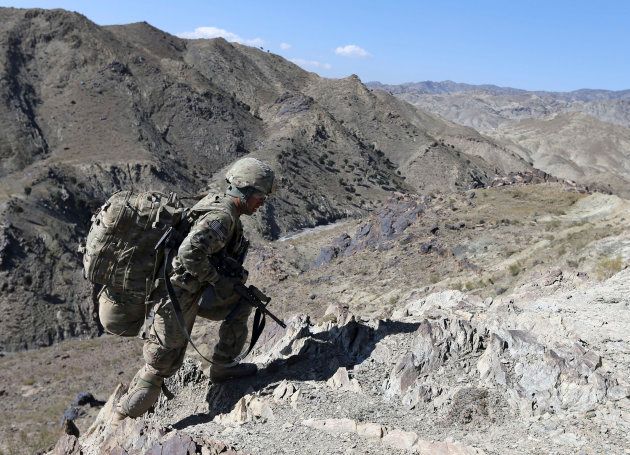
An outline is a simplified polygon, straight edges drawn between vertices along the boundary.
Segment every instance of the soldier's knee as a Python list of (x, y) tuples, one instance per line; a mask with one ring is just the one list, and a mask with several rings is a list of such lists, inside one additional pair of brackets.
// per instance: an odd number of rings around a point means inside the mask
[(139, 417), (146, 413), (155, 403), (159, 397), (164, 379), (161, 377), (149, 371), (145, 367), (138, 372), (132, 381), (128, 391), (120, 400), (117, 407), (117, 411), (126, 416), (133, 418)]
[(104, 329), (109, 333), (121, 336), (136, 336), (139, 332), (144, 322), (144, 306), (140, 307), (131, 303), (127, 304), (117, 300), (106, 292), (102, 292), (99, 298), (99, 319)]
[(167, 348), (157, 343), (151, 341), (147, 341), (144, 346), (143, 350), (143, 354), (145, 362), (162, 377), (169, 377), (175, 373), (182, 364), (185, 355), (186, 345), (179, 348)]
[(249, 317), (253, 309), (252, 306), (244, 302), (240, 302), (236, 304), (238, 305), (231, 316), (231, 320), (236, 324), (246, 324)]

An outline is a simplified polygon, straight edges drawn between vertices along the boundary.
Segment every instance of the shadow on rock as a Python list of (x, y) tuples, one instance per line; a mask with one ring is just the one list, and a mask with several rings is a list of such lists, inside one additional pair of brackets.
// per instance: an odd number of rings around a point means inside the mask
[(327, 324), (323, 326), (312, 326), (307, 316), (300, 315), (290, 321), (288, 328), (284, 330), (276, 326), (268, 328), (252, 356), (252, 361), (266, 366), (260, 369), (256, 376), (210, 386), (206, 399), (210, 409), (209, 413), (189, 416), (173, 424), (174, 429), (181, 429), (211, 421), (215, 416), (229, 412), (243, 396), (262, 390), (282, 380), (311, 381), (327, 381), (341, 367), (351, 369), (369, 357), (379, 341), (390, 335), (415, 332), (420, 324), (395, 321), (379, 321), (367, 323), (358, 321), (353, 317), (343, 325)]

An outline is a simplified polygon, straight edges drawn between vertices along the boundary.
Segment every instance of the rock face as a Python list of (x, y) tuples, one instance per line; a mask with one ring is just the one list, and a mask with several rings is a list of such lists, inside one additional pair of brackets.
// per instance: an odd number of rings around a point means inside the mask
[(396, 195), (389, 200), (377, 213), (358, 227), (354, 236), (344, 234), (334, 240), (333, 244), (322, 248), (313, 265), (317, 267), (330, 263), (334, 259), (341, 256), (349, 256), (356, 252), (368, 249), (373, 250), (386, 250), (394, 245), (394, 241), (399, 240), (409, 226), (415, 223), (425, 210), (425, 199), (403, 195)]
[[(114, 432), (106, 426), (111, 405), (123, 389), (116, 390), (88, 433), (79, 437), (63, 436), (53, 453), (64, 454), (122, 450), (129, 454), (171, 449), (189, 453), (215, 453), (218, 448), (256, 453), (328, 453), (352, 450), (361, 453), (481, 454), (510, 452), (517, 449), (524, 453), (575, 453), (597, 451), (622, 454), (630, 433), (630, 362), (628, 356), (628, 284), (629, 268), (600, 284), (572, 278), (556, 270), (500, 299), (483, 299), (457, 291), (443, 291), (402, 302), (390, 320), (362, 320), (353, 315), (313, 326), (308, 317), (298, 316), (289, 321), (287, 330), (270, 330), (252, 355), (261, 368), (256, 377), (213, 386), (190, 359), (168, 385), (176, 394), (172, 401), (161, 398), (152, 413), (137, 421), (126, 420)], [(604, 334), (599, 328), (604, 321), (608, 327)]]

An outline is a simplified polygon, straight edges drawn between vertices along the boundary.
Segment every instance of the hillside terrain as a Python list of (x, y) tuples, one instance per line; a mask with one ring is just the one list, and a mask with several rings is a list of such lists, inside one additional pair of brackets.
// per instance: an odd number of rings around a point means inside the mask
[[(627, 387), (627, 336), (622, 328), (628, 312), (623, 278), (630, 255), (630, 232), (627, 227), (628, 202), (615, 196), (581, 194), (557, 184), (516, 185), (429, 197), (396, 196), (387, 202), (384, 207), (366, 218), (344, 221), (273, 242), (265, 241), (256, 246), (247, 261), (251, 281), (273, 297), (271, 308), (286, 320), (295, 320), (295, 314), (306, 314), (313, 325), (347, 324), (352, 313), (360, 323), (401, 319), (429, 304), (449, 311), (450, 305), (462, 301), (471, 302), (486, 315), (470, 317), (470, 309), (458, 308), (448, 317), (494, 325), (492, 330), (522, 330), (544, 345), (582, 339), (605, 363), (596, 370), (613, 376), (620, 387)], [(61, 415), (67, 409), (84, 435), (100, 407), (72, 406), (80, 392), (89, 392), (104, 402), (119, 381), (127, 384), (141, 363), (141, 341), (106, 336), (92, 340), (72, 340), (31, 352), (6, 354), (0, 361), (1, 383), (20, 385), (18, 390), (6, 388), (0, 403), (0, 412), (10, 424), (0, 436), (9, 447), (27, 448), (21, 454), (52, 444), (57, 437)], [(199, 398), (212, 390), (200, 374), (209, 367), (203, 363), (189, 392), (137, 424), (173, 425), (182, 418), (193, 431), (227, 442), (248, 441), (242, 448), (248, 453), (269, 453), (262, 442), (294, 429), (244, 422), (229, 437), (229, 430), (214, 425), (203, 429), (195, 425), (211, 421), (217, 413), (228, 413), (249, 387), (281, 381), (310, 380), (305, 386), (318, 397), (308, 415), (296, 414), (277, 418), (278, 425), (303, 419), (348, 418), (356, 420), (366, 406), (347, 402), (351, 396), (326, 395), (326, 383), (339, 366), (350, 365), (325, 366), (312, 378), (305, 365), (332, 358), (327, 353), (313, 359), (314, 349), (293, 373), (269, 366), (269, 375), (242, 384), (242, 394), (216, 408)], [(500, 442), (507, 432), (516, 431), (515, 441), (537, 436), (515, 423), (504, 426), (490, 442), (480, 445), (475, 436), (462, 439), (462, 433), (479, 427), (478, 419), (468, 426), (445, 417), (447, 399), (455, 388), (445, 386), (464, 374), (458, 362), (440, 373), (440, 381), (426, 385), (434, 392), (447, 393), (432, 412), (433, 395), (413, 412), (394, 399), (396, 393), (383, 383), (395, 365), (380, 364), (373, 377), (367, 370), (376, 364), (367, 362), (356, 373), (363, 389), (372, 391), (370, 408), (382, 417), (363, 415), (359, 419), (425, 435), (421, 437), (443, 441), (449, 436), (490, 453), (534, 453), (546, 450), (535, 444), (519, 452)], [(390, 360), (396, 364), (423, 318), (412, 321), (409, 331), (381, 337), (392, 353)], [(270, 324), (254, 357), (261, 367), (275, 363), (280, 348), (267, 339), (281, 334)], [(511, 422), (520, 422), (526, 414), (520, 400), (501, 398), (493, 411), (495, 424), (503, 414)], [(216, 337), (216, 323), (198, 319), (193, 335), (203, 353)], [(576, 444), (587, 450), (602, 441), (590, 435), (591, 427), (569, 445), (559, 442), (555, 453), (575, 453)], [(326, 435), (313, 433), (291, 443), (295, 453), (313, 453)], [(584, 418), (576, 408), (568, 412), (546, 410), (557, 429)], [(590, 406), (602, 418), (609, 410), (596, 392)], [(596, 428), (616, 428), (629, 416), (627, 408), (611, 427), (599, 420)], [(422, 422), (434, 421), (436, 411), (445, 425), (430, 431)], [(340, 409), (329, 411), (327, 402), (340, 404)], [(499, 391), (488, 388), (494, 401)], [(557, 333), (559, 338), (549, 339), (547, 333)], [(201, 359), (189, 348), (191, 359)], [(33, 406), (21, 407), (25, 399)], [(359, 441), (348, 436), (349, 444)], [(414, 310), (405, 309), (415, 301)], [(621, 271), (613, 281), (605, 281)], [(614, 401), (621, 406), (629, 401)]]
[[(100, 27), (81, 15), (68, 11), (0, 8), (0, 312), (0, 454), (293, 453), (411, 453), (434, 454), (625, 453), (630, 445), (630, 356), (628, 283), (630, 242), (625, 110), (628, 92), (583, 91), (551, 94), (449, 83), (426, 83), (400, 88), (364, 84), (356, 77), (323, 79), (272, 53), (219, 39), (184, 40), (144, 23)], [(92, 213), (118, 189), (174, 191), (189, 205), (209, 192), (222, 191), (226, 168), (246, 154), (270, 162), (281, 186), (256, 215), (243, 221), (252, 244), (246, 263), (250, 281), (272, 297), (270, 308), (289, 323), (285, 331), (270, 322), (249, 359), (261, 368), (257, 376), (216, 386), (206, 376), (208, 365), (190, 348), (183, 368), (167, 382), (175, 397), (161, 399), (145, 417), (126, 421), (114, 432), (108, 425), (112, 406), (142, 363), (142, 340), (100, 335), (90, 316), (91, 289), (83, 278), (79, 247), (86, 234)], [(199, 318), (191, 335), (206, 356), (217, 337), (217, 323)], [(404, 100), (408, 88), (428, 105), (417, 107)]]
[(367, 89), (356, 76), (332, 81), (303, 70), (279, 56), (220, 39), (210, 40), (184, 40), (165, 33), (145, 23), (100, 27), (79, 14), (58, 10), (26, 10), (4, 8), (0, 10), (0, 119), (4, 125), (0, 133), (0, 308), (5, 316), (0, 321), (0, 352), (42, 346), (70, 337), (96, 333), (89, 315), (89, 287), (82, 279), (78, 246), (85, 236), (92, 213), (117, 189), (176, 191), (189, 205), (209, 190), (222, 191), (224, 170), (236, 159), (250, 153), (270, 163), (280, 176), (280, 191), (251, 224), (262, 237), (273, 239), (294, 230), (367, 214), (395, 191), (461, 190), (486, 184), (498, 173), (531, 169), (529, 163), (471, 129), (460, 127), (416, 109), (390, 95)]
[(630, 193), (630, 174), (627, 164), (630, 160), (630, 91), (580, 90), (569, 92), (536, 92), (486, 85), (459, 84), (447, 81), (443, 82), (426, 82), (392, 85), (369, 83), (369, 87), (386, 91), (422, 109), (459, 124), (474, 128), (523, 158), (537, 168), (562, 178), (575, 180), (581, 183), (607, 189), (627, 197)]

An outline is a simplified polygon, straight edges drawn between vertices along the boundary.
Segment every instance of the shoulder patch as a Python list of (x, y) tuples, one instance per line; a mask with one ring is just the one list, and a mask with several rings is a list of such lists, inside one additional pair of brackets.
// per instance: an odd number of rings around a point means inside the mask
[(214, 219), (209, 223), (209, 228), (217, 235), (218, 239), (224, 242), (227, 240), (228, 235), (228, 231), (224, 224), (219, 221), (220, 220)]

